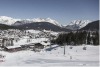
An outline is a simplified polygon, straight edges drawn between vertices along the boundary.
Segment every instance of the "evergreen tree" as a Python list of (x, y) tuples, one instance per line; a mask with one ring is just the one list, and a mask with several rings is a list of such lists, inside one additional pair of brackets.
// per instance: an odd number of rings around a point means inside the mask
[(87, 44), (90, 44), (91, 39), (90, 36), (90, 32), (88, 32), (87, 37)]
[(67, 33), (59, 34), (58, 38), (54, 41), (52, 41), (60, 45), (64, 45), (65, 42), (67, 45), (78, 45), (87, 44), (91, 44), (98, 45), (99, 43), (99, 33), (98, 32), (94, 32), (80, 31), (76, 31), (78, 32), (73, 32)]
[(95, 32), (93, 39), (93, 44), (95, 45), (99, 45), (99, 33), (97, 32)]

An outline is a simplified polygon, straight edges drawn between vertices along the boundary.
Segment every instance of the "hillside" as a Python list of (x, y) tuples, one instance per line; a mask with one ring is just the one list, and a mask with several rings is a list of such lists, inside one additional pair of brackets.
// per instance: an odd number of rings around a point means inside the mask
[(88, 24), (84, 27), (79, 30), (85, 30), (90, 31), (88, 30), (93, 31), (99, 31), (99, 20), (95, 21), (94, 21)]
[(16, 25), (17, 28), (23, 29), (27, 30), (28, 29), (40, 30), (44, 30), (45, 28), (45, 30), (58, 31), (67, 31), (65, 32), (70, 31), (72, 31), (65, 28), (60, 27), (56, 25), (46, 22), (35, 22), (33, 23), (29, 23), (21, 25)]
[(16, 27), (3, 24), (0, 24), (0, 28), (1, 30), (10, 29), (18, 29)]

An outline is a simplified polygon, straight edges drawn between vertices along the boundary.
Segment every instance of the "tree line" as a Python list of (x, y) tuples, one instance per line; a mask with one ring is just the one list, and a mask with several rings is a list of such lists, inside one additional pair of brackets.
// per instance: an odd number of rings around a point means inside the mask
[(97, 31), (75, 31), (77, 32), (73, 31), (75, 32), (63, 33), (59, 34), (57, 38), (56, 39), (51, 41), (53, 43), (59, 44), (60, 45), (64, 45), (65, 42), (67, 45), (80, 45), (84, 44), (93, 45), (99, 45), (99, 32)]

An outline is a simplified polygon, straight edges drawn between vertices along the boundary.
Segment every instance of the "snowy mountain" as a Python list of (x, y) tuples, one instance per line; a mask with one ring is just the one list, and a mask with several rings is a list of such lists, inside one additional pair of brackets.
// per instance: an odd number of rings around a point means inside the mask
[(13, 24), (11, 25), (14, 26), (21, 25), (31, 23), (33, 22), (29, 20), (19, 20), (21, 21), (17, 21)]
[(72, 21), (69, 25), (66, 26), (67, 29), (75, 30), (80, 29), (84, 27), (89, 23), (92, 21), (89, 20), (76, 20)]
[[(38, 30), (43, 29), (56, 31), (60, 31), (63, 30), (61, 31), (72, 30), (77, 30), (81, 29), (87, 25), (88, 24), (92, 22), (93, 21), (87, 20), (74, 20), (71, 22), (69, 22), (71, 23), (66, 26), (63, 25), (63, 26), (57, 22), (57, 21), (50, 18), (40, 18), (26, 19), (17, 19), (5, 16), (0, 16), (0, 24), (4, 24), (10, 26), (8, 25), (12, 26), (9, 28), (15, 27), (13, 28), (19, 27), (21, 28), (17, 28), (19, 29), (23, 28), (24, 29), (34, 29), (35, 27), (36, 31), (38, 28)], [(24, 27), (21, 27), (22, 25)], [(3, 25), (2, 27), (4, 27)]]
[(21, 25), (29, 23), (30, 23), (43, 22), (51, 23), (57, 26), (60, 26), (61, 28), (61, 24), (60, 24), (56, 21), (49, 18), (44, 18), (46, 19), (42, 18), (35, 18), (33, 19), (25, 19), (20, 21), (16, 21), (13, 25)]
[(67, 29), (62, 27), (62, 25), (61, 25), (56, 21), (49, 18), (41, 18), (27, 19), (15, 19), (10, 17), (4, 16), (0, 16), (0, 22), (1, 26), (0, 29), (4, 29), (2, 28), (7, 29), (22, 29), (26, 30), (33, 29), (38, 30), (42, 30), (46, 29), (44, 30), (58, 31), (71, 31)]
[(21, 20), (19, 19), (14, 19), (10, 17), (4, 16), (0, 16), (0, 24), (12, 25), (13, 24), (17, 21)]
[(48, 22), (61, 27), (61, 25), (56, 21), (50, 18), (44, 18), (46, 19), (40, 18), (35, 18), (31, 20), (34, 22)]
[[(52, 23), (53, 24), (61, 27), (61, 24), (60, 24), (56, 21), (50, 18), (39, 18), (27, 19), (15, 19), (10, 17), (4, 16), (0, 16), (0, 24), (13, 25), (20, 25), (28, 23), (41, 22), (45, 22)], [(18, 22), (16, 21), (20, 21), (20, 23)]]

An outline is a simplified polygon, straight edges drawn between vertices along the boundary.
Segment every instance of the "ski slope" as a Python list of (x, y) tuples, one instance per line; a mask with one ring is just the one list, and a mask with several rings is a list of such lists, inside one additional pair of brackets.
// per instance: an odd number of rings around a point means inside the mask
[(71, 46), (67, 46), (65, 48), (66, 48), (66, 52), (65, 56), (64, 53), (63, 55), (64, 49), (63, 45), (62, 47), (60, 47), (56, 45), (52, 46), (51, 46), (51, 50), (47, 50), (50, 49), (49, 47), (48, 47), (44, 49), (40, 51), (42, 52), (36, 52), (29, 50), (20, 51), (11, 53), (6, 52), (2, 51), (0, 51), (0, 54), (4, 55), (5, 57), (1, 59), (5, 62), (1, 62), (0, 65), (1, 66), (38, 66), (42, 67), (55, 66), (98, 66), (99, 64), (99, 48), (100, 46), (91, 46), (87, 45), (86, 47), (88, 48), (85, 50), (83, 50), (83, 47), (85, 46), (72, 46), (74, 48), (70, 49)]

